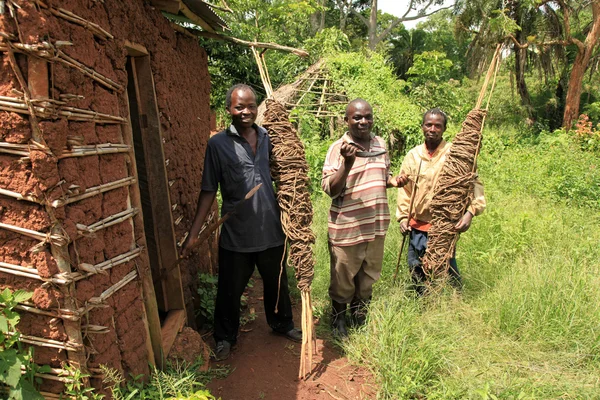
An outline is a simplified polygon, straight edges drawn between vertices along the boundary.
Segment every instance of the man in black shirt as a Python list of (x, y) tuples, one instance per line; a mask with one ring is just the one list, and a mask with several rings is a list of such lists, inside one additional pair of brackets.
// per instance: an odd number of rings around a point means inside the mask
[(220, 187), (222, 198), (221, 216), (231, 211), (254, 186), (263, 183), (255, 195), (241, 205), (222, 226), (219, 244), (219, 267), (218, 286), (214, 319), (215, 356), (216, 360), (223, 360), (229, 356), (232, 345), (236, 343), (239, 326), (241, 296), (256, 266), (263, 280), (264, 290), (264, 303), (267, 322), (274, 332), (281, 334), (294, 341), (301, 341), (302, 333), (294, 327), (285, 264), (281, 272), (281, 262), (285, 255), (285, 239), (280, 220), (280, 213), (272, 183), (269, 164), (271, 145), (267, 130), (254, 124), (257, 114), (256, 94), (248, 85), (235, 85), (226, 93), (226, 109), (232, 120), (230, 127), (210, 138), (207, 145), (201, 190), (195, 217), (187, 239), (183, 245), (182, 256), (187, 257), (197, 241), (198, 234)]

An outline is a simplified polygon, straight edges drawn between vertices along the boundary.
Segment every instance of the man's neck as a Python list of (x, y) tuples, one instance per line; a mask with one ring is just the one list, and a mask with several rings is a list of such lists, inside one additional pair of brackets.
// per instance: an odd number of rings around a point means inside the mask
[(426, 141), (425, 144), (427, 150), (430, 154), (434, 153), (441, 143), (443, 141), (435, 142), (430, 142)]
[(257, 133), (254, 127), (255, 126), (246, 127), (242, 127), (234, 125), (234, 126), (236, 130), (239, 135), (245, 138), (246, 137), (254, 135)]
[(371, 137), (370, 136), (365, 138), (361, 137), (358, 137), (358, 138), (349, 133), (350, 137), (351, 137), (352, 141), (364, 148), (364, 149), (368, 151), (370, 146)]

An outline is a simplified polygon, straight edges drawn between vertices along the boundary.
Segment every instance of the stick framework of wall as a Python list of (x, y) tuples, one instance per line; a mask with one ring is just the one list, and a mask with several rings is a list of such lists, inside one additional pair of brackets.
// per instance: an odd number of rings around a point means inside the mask
[[(192, 221), (200, 183), (204, 151), (209, 134), (209, 80), (206, 55), (194, 40), (175, 33), (161, 13), (142, 0), (129, 1), (109, 0), (21, 1), (9, 0), (0, 19), (0, 220), (0, 288), (23, 289), (35, 292), (30, 303), (20, 304), (22, 341), (35, 347), (35, 362), (53, 367), (44, 377), (43, 392), (59, 394), (70, 377), (64, 375), (65, 362), (91, 374), (86, 384), (101, 388), (101, 364), (123, 372), (125, 376), (145, 374), (156, 350), (149, 341), (149, 324), (147, 316), (150, 268), (140, 195), (131, 132), (127, 64), (132, 42), (147, 50), (155, 86), (157, 121), (165, 158), (146, 161), (164, 165), (171, 217), (175, 237), (181, 239)], [(213, 270), (210, 257), (197, 257), (182, 267), (183, 297), (193, 311), (194, 277), (198, 270)], [(201, 254), (213, 253), (215, 243), (209, 242)], [(145, 114), (140, 116), (141, 124), (147, 123)]]

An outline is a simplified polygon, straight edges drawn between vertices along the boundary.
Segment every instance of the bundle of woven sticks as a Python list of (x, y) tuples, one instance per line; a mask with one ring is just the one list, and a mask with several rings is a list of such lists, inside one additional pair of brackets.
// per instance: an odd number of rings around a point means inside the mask
[(316, 240), (311, 228), (313, 213), (309, 189), (308, 166), (305, 155), (304, 147), (297, 135), (295, 129), (288, 119), (288, 113), (282, 104), (272, 100), (267, 100), (263, 123), (269, 134), (273, 147), (271, 159), (271, 173), (277, 186), (277, 197), (281, 212), (281, 219), (283, 230), (286, 235), (289, 246), (288, 261), (294, 268), (302, 299), (302, 329), (303, 333), (299, 377), (304, 378), (311, 370), (313, 350), (316, 350), (314, 335), (311, 298), (311, 285), (314, 274), (314, 258), (311, 247)]
[(437, 181), (431, 203), (432, 225), (428, 233), (428, 245), (423, 261), (424, 269), (432, 282), (445, 278), (448, 271), (450, 259), (453, 255), (459, 234), (453, 228), (462, 217), (473, 198), (474, 181), (477, 176), (475, 169), (476, 160), (481, 144), (481, 129), (487, 111), (480, 109), (471, 110), (463, 123), (462, 128), (453, 141), (445, 162)]

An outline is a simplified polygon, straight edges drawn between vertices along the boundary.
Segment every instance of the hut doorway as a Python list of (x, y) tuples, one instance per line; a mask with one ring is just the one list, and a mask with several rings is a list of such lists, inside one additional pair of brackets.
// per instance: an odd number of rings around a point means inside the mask
[(131, 163), (136, 172), (139, 195), (133, 197), (134, 206), (142, 210), (143, 226), (136, 226), (136, 237), (141, 236), (143, 230), (150, 267), (150, 272), (143, 276), (145, 297), (150, 297), (151, 302), (145, 301), (151, 333), (153, 329), (152, 322), (158, 310), (161, 326), (153, 328), (162, 331), (160, 337), (162, 354), (166, 357), (177, 332), (184, 324), (186, 315), (180, 271), (178, 265), (174, 265), (178, 258), (175, 234), (173, 224), (166, 166), (167, 161), (164, 156), (159, 116), (149, 55), (143, 46), (130, 44), (126, 46), (129, 53), (126, 66), (128, 77), (127, 94), (131, 129), (128, 140), (134, 149)]

